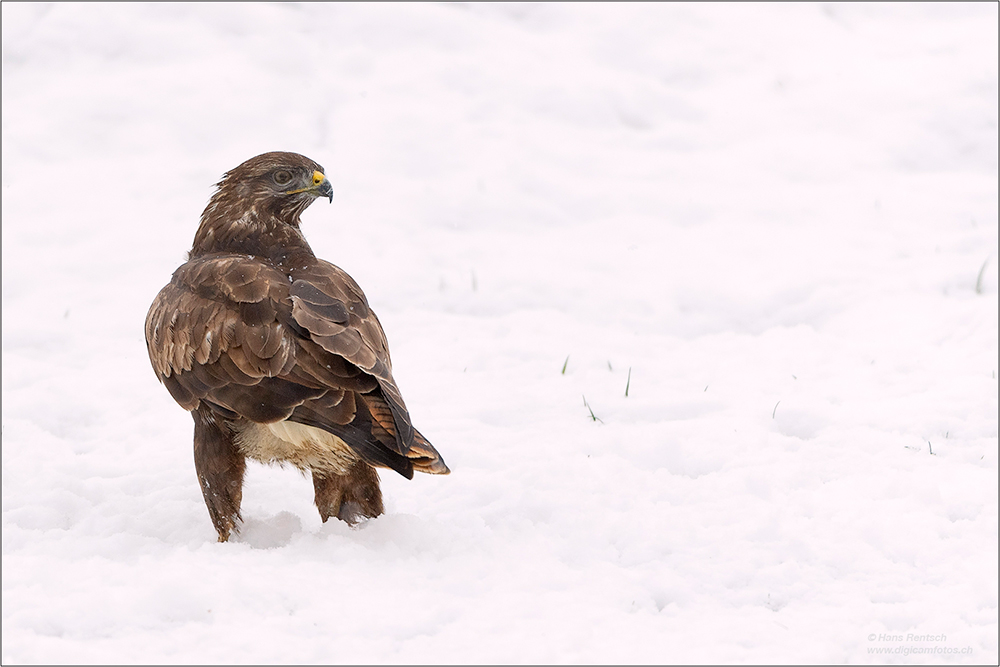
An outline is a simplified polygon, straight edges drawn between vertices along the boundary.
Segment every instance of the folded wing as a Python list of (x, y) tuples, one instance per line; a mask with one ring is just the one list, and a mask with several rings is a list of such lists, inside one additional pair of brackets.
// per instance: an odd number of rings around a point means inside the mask
[(180, 267), (153, 303), (146, 320), (146, 338), (150, 358), (158, 376), (181, 406), (192, 411), (203, 400), (223, 417), (265, 423), (288, 420), (323, 429), (341, 438), (364, 459), (412, 478), (412, 470), (440, 474), (449, 472), (437, 451), (414, 428), (391, 374), (391, 363), (383, 331), (359, 287), (343, 270), (322, 261), (289, 277), (257, 259), (243, 255), (220, 254), (194, 259)]

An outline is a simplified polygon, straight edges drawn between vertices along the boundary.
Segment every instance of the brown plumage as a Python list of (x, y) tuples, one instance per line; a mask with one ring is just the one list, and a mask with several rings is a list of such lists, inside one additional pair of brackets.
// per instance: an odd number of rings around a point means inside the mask
[(274, 152), (255, 157), (226, 173), (202, 215), (189, 257), (155, 299), (144, 324), (152, 368), (176, 401), (193, 415), (195, 466), (209, 513), (222, 542), (238, 527), (246, 456), (267, 463), (288, 463), (312, 473), (317, 507), (324, 521), (333, 516), (350, 523), (384, 512), (375, 466), (389, 468), (411, 479), (414, 471), (444, 475), (450, 471), (437, 451), (413, 426), (392, 374), (385, 334), (359, 286), (341, 269), (316, 257), (299, 229), (300, 215), (316, 197), (332, 197), (332, 189), (319, 164), (295, 153)]

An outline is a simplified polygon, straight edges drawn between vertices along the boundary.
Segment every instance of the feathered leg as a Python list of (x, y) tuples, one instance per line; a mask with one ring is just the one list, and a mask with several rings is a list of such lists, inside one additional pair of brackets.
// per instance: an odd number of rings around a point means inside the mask
[(363, 461), (357, 461), (345, 475), (323, 474), (313, 469), (312, 474), (315, 492), (315, 501), (324, 523), (330, 518), (335, 517), (350, 524), (356, 523), (362, 518), (371, 518), (381, 515), (384, 509), (377, 470)]
[(191, 413), (195, 422), (194, 437), (194, 455), (196, 470), (210, 516), (219, 536), (218, 541), (223, 542), (228, 540), (232, 532), (238, 530), (243, 480), (246, 466), (245, 458), (238, 450), (233, 440), (234, 434), (208, 407), (201, 405)]

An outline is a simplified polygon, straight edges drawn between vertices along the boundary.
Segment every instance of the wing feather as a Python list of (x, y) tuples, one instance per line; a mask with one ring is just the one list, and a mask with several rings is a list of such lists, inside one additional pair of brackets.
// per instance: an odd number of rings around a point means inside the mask
[[(332, 354), (341, 356), (375, 377), (392, 414), (395, 427), (396, 451), (405, 455), (413, 445), (414, 431), (406, 406), (391, 374), (391, 361), (384, 332), (359, 286), (346, 272), (330, 263), (318, 259), (314, 265), (293, 274), (295, 278), (290, 291), (292, 299), (302, 306), (293, 312), (296, 322), (310, 331), (312, 340)], [(316, 307), (321, 305), (329, 307), (339, 302), (347, 312), (349, 327), (342, 332), (331, 335), (310, 329), (311, 318), (321, 317)]]
[(413, 428), (403, 400), (394, 380), (384, 332), (357, 284), (341, 269), (323, 261), (293, 272), (291, 278), (257, 258), (246, 255), (217, 254), (192, 259), (180, 268), (154, 301), (146, 320), (147, 347), (154, 369), (177, 402), (191, 411), (203, 400), (229, 419), (241, 417), (264, 424), (286, 418), (335, 433), (372, 464), (389, 467), (411, 478), (414, 468), (427, 472), (447, 472), (447, 468), (429, 442)]

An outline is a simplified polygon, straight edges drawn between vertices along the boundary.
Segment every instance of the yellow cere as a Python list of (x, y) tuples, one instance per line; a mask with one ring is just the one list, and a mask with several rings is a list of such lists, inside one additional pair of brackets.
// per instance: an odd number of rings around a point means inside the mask
[[(313, 187), (317, 187), (325, 181), (326, 179), (325, 175), (321, 172), (317, 170), (314, 170), (312, 179), (313, 181)], [(295, 194), (303, 192), (311, 188), (300, 188), (302, 189), (292, 190), (288, 191), (287, 194)]]

